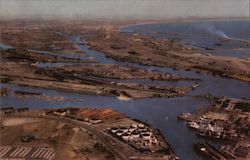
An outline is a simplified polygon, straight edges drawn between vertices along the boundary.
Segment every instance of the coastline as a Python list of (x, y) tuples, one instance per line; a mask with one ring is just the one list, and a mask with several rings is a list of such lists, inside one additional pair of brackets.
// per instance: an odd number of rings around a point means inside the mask
[[(121, 25), (118, 27), (120, 31), (124, 28), (133, 26), (142, 25), (150, 24), (167, 23), (179, 23), (192, 22), (196, 22), (201, 21), (199, 22), (216, 21), (236, 21), (241, 20), (246, 21), (250, 21), (249, 18), (237, 17), (239, 18), (226, 18), (220, 17), (222, 18), (194, 18), (172, 19), (167, 19), (151, 20), (136, 20), (129, 22), (131, 21), (126, 22), (126, 20), (124, 20), (125, 23), (130, 23), (128, 24)], [(123, 22), (123, 20), (120, 21)]]

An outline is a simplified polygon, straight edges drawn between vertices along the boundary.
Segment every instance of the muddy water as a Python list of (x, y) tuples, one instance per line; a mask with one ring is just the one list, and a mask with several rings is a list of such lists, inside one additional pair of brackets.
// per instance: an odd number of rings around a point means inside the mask
[[(2, 86), (6, 86), (12, 89), (11, 93), (7, 96), (1, 99), (1, 106), (27, 106), (35, 108), (39, 108), (79, 106), (86, 106), (99, 108), (100, 107), (109, 107), (126, 114), (131, 117), (147, 122), (160, 129), (163, 134), (175, 149), (177, 154), (184, 160), (197, 160), (204, 159), (193, 151), (193, 143), (204, 140), (197, 137), (194, 132), (186, 127), (185, 123), (177, 120), (178, 113), (187, 112), (192, 112), (199, 107), (205, 107), (209, 105), (209, 99), (196, 96), (199, 95), (205, 95), (210, 94), (214, 96), (227, 96), (239, 98), (250, 98), (250, 84), (245, 82), (223, 78), (200, 74), (190, 71), (176, 70), (166, 67), (161, 67), (141, 65), (134, 63), (119, 62), (107, 57), (102, 53), (97, 51), (92, 50), (86, 45), (78, 43), (81, 39), (80, 35), (79, 36), (72, 37), (72, 41), (77, 44), (87, 55), (96, 59), (99, 63), (108, 64), (126, 65), (128, 64), (137, 67), (169, 73), (173, 73), (178, 75), (202, 79), (199, 83), (199, 87), (188, 95), (183, 97), (171, 98), (157, 98), (121, 101), (114, 97), (101, 96), (78, 93), (74, 93), (54, 90), (13, 85), (1, 84)], [(19, 98), (14, 95), (15, 90), (39, 92), (51, 96), (64, 96), (68, 98), (80, 99), (83, 101), (67, 101), (59, 100), (45, 101), (35, 97), (23, 98)], [(124, 80), (127, 82), (139, 82), (145, 84), (156, 83), (164, 85), (173, 83), (174, 85), (175, 82), (164, 82), (158, 81), (152, 82), (148, 80)], [(180, 81), (182, 82), (176, 82), (182, 85), (190, 82)], [(65, 62), (60, 65), (66, 64)]]

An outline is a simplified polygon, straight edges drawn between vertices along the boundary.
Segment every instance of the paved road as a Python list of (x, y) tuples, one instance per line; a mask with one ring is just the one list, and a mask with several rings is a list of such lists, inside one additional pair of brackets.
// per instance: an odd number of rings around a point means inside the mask
[[(113, 139), (113, 141), (117, 141), (116, 139), (110, 136), (109, 136), (102, 131), (98, 130), (93, 127), (89, 125), (84, 122), (79, 121), (63, 117), (47, 116), (30, 115), (24, 116), (16, 115), (18, 116), (12, 115), (6, 117), (18, 117), (35, 118), (41, 118), (46, 119), (59, 120), (65, 122), (72, 123), (79, 126), (84, 128), (85, 129), (89, 131), (94, 135), (107, 147), (110, 152), (116, 156), (121, 160), (129, 160), (128, 156), (123, 153), (114, 146), (112, 145), (108, 139)], [(119, 145), (123, 145), (123, 147), (127, 148), (127, 145), (120, 143), (119, 144)]]

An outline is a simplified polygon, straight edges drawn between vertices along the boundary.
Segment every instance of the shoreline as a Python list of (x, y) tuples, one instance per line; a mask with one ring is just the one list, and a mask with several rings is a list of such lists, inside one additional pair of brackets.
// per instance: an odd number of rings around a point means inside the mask
[[(100, 64), (74, 64), (58, 67), (48, 67), (40, 68), (32, 64), (35, 62), (50, 59), (51, 55), (29, 54), (29, 52), (24, 52), (19, 50), (11, 51), (11, 53), (7, 50), (2, 53), (2, 62), (3, 66), (1, 66), (2, 74), (1, 81), (8, 83), (31, 86), (65, 90), (75, 92), (91, 93), (97, 95), (105, 95), (112, 96), (123, 99), (135, 99), (159, 97), (169, 97), (182, 96), (187, 94), (196, 88), (192, 84), (183, 86), (168, 85), (162, 86), (155, 84), (151, 85), (141, 84), (138, 82), (129, 83), (123, 82), (116, 82), (111, 79), (113, 78), (131, 80), (132, 78), (137, 79), (172, 81), (197, 81), (197, 79), (192, 79), (190, 78), (177, 76), (173, 74), (164, 74), (160, 72), (156, 72), (127, 66), (120, 67), (116, 65)], [(105, 79), (100, 79), (101, 77)]]
[[(6, 133), (10, 132), (12, 131), (7, 129), (11, 126), (14, 130), (18, 130), (20, 125), (25, 127), (23, 130), (11, 135), (15, 137), (21, 137), (22, 142), (17, 145), (24, 147), (28, 146), (35, 147), (43, 145), (49, 145), (52, 149), (56, 150), (60, 149), (61, 150), (66, 148), (61, 148), (60, 142), (61, 143), (70, 141), (69, 145), (74, 147), (77, 150), (79, 150), (86, 145), (85, 142), (89, 143), (88, 141), (94, 138), (100, 143), (105, 145), (105, 149), (102, 154), (107, 154), (106, 151), (107, 148), (108, 153), (118, 157), (123, 160), (127, 160), (133, 157), (138, 157), (137, 160), (141, 160), (141, 157), (148, 158), (156, 158), (160, 160), (167, 158), (173, 160), (177, 159), (174, 149), (170, 145), (159, 130), (154, 128), (146, 123), (131, 118), (121, 113), (109, 108), (96, 109), (90, 108), (68, 107), (57, 109), (37, 109), (29, 110), (29, 108), (16, 108), (8, 107), (6, 108), (1, 108), (0, 115), (1, 113), (1, 122), (4, 129), (0, 132), (5, 134), (1, 136), (1, 139), (7, 137)], [(79, 133), (79, 129), (88, 133), (92, 138), (81, 143), (81, 147), (79, 147), (79, 142), (74, 142), (75, 136)], [(66, 125), (71, 128), (74, 132), (69, 132), (68, 135), (73, 135), (71, 139), (67, 138), (63, 139), (63, 135), (54, 133), (66, 128), (60, 127)], [(44, 130), (51, 129), (45, 134), (49, 134), (49, 138), (42, 138), (42, 136), (35, 136), (31, 131), (35, 129), (39, 133)], [(2, 145), (5, 146), (15, 147), (19, 140), (10, 141), (6, 138)], [(155, 146), (151, 146), (146, 133), (152, 135), (151, 139), (156, 141), (151, 143)], [(142, 141), (149, 144), (148, 146), (144, 146), (140, 143), (133, 143), (133, 141), (137, 142)], [(33, 125), (32, 129), (26, 131), (25, 126), (29, 126), (31, 122)], [(88, 147), (91, 152), (95, 152), (99, 149), (97, 148)], [(57, 130), (55, 131), (50, 127), (57, 123)], [(127, 134), (131, 132), (130, 141), (127, 140)], [(10, 153), (6, 153), (0, 157), (9, 157)], [(46, 122), (47, 126), (41, 130), (41, 124), (45, 124)], [(60, 152), (56, 152), (55, 157), (60, 157)], [(60, 143), (51, 143), (52, 136), (54, 141)], [(88, 155), (89, 152), (86, 152), (83, 156)], [(37, 141), (41, 143), (32, 144)], [(76, 150), (74, 154), (79, 154)], [(71, 156), (71, 154), (66, 154), (66, 156)], [(80, 132), (82, 135), (85, 132)]]
[[(227, 97), (214, 97), (212, 103), (206, 108), (202, 110), (191, 113), (181, 113), (177, 118), (186, 122), (187, 127), (194, 130), (197, 136), (201, 137), (207, 141), (203, 142), (197, 142), (193, 145), (197, 148), (199, 153), (202, 153), (211, 158), (214, 159), (218, 156), (224, 159), (228, 159), (229, 157), (233, 157), (236, 159), (240, 158), (245, 159), (249, 159), (250, 155), (250, 148), (245, 145), (249, 142), (250, 136), (247, 124), (250, 120), (249, 116), (250, 114), (250, 99), (239, 99)], [(209, 144), (207, 140), (212, 140), (218, 142), (220, 142), (219, 146)], [(237, 148), (244, 148), (245, 151), (243, 155), (238, 154)], [(206, 148), (203, 150), (200, 148)], [(228, 152), (222, 152), (226, 150)]]
[[(107, 56), (119, 61), (130, 62), (148, 65), (163, 66), (173, 68), (184, 69), (210, 73), (215, 76), (218, 75), (224, 77), (235, 79), (243, 81), (250, 82), (250, 75), (246, 72), (250, 69), (246, 66), (249, 65), (250, 59), (246, 58), (226, 56), (211, 55), (203, 54), (202, 51), (193, 48), (189, 48), (178, 42), (175, 44), (177, 48), (165, 49), (167, 45), (171, 45), (170, 40), (166, 39), (160, 40), (147, 35), (140, 34), (136, 35), (131, 34), (125, 35), (118, 31), (114, 30), (114, 34), (113, 32), (111, 38), (106, 38), (88, 37), (87, 40), (89, 42), (88, 45), (93, 49), (103, 53)], [(138, 55), (132, 55), (125, 52), (131, 50), (133, 51), (132, 47), (128, 50), (127, 46), (132, 45), (131, 38), (133, 42), (134, 41), (133, 45)], [(145, 47), (142, 41), (148, 41), (154, 44), (158, 44), (163, 43), (160, 45), (155, 45), (157, 49), (150, 47)], [(123, 47), (127, 49), (112, 49), (112, 43)], [(163, 59), (170, 58), (175, 63), (172, 63)], [(190, 62), (184, 62), (187, 64), (182, 64), (185, 59), (190, 59)], [(158, 55), (153, 55), (152, 52), (159, 52)], [(226, 64), (230, 61), (231, 65)], [(109, 32), (109, 30), (102, 33)], [(157, 50), (160, 48), (162, 51)], [(224, 69), (229, 67), (229, 71), (228, 69)], [(167, 54), (164, 53), (167, 52)], [(216, 66), (213, 65), (216, 64)]]
[[(195, 22), (201, 22), (218, 21), (238, 21), (240, 20), (245, 21), (249, 21), (249, 18), (185, 18), (183, 19), (167, 19), (151, 20), (139, 20), (137, 21), (135, 20), (131, 22), (127, 22), (128, 24), (121, 25), (118, 27), (119, 29), (120, 30), (124, 28), (133, 26), (142, 25), (152, 24), (163, 23), (178, 23)], [(114, 20), (113, 22), (115, 23), (116, 21)], [(126, 23), (126, 20), (124, 20), (125, 22)], [(120, 21), (123, 22), (123, 20)]]

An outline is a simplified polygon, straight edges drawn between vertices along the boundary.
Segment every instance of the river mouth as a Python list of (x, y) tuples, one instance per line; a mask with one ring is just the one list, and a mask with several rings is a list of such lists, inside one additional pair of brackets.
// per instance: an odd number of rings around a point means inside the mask
[(145, 34), (153, 36), (157, 38), (166, 39), (171, 39), (183, 42), (193, 47), (196, 47), (209, 54), (223, 56), (246, 57), (250, 57), (249, 49), (250, 38), (249, 21), (245, 20), (224, 20), (220, 21), (198, 21), (190, 22), (168, 23), (162, 23), (146, 24), (124, 27), (121, 31), (125, 33), (136, 33)]
[[(192, 144), (198, 141), (203, 141), (203, 139), (199, 139), (192, 131), (188, 129), (184, 123), (177, 120), (178, 115), (183, 112), (194, 112), (196, 108), (209, 106), (210, 100), (201, 96), (203, 96), (210, 94), (213, 96), (228, 96), (236, 98), (250, 98), (250, 83), (208, 75), (199, 74), (192, 71), (176, 70), (166, 67), (162, 67), (150, 66), (133, 63), (120, 62), (105, 56), (105, 54), (91, 49), (86, 45), (80, 44), (79, 46), (86, 54), (95, 58), (98, 63), (105, 64), (127, 65), (128, 64), (137, 67), (169, 73), (173, 73), (178, 75), (201, 79), (199, 87), (186, 96), (174, 98), (156, 98), (133, 100), (120, 100), (114, 97), (101, 96), (68, 92), (23, 86), (0, 84), (4, 87), (6, 86), (12, 89), (11, 93), (5, 97), (2, 98), (1, 105), (10, 106), (17, 106), (21, 107), (25, 106), (37, 108), (45, 108), (78, 106), (97, 107), (95, 108), (104, 107), (111, 107), (114, 109), (126, 114), (131, 117), (147, 122), (160, 129), (161, 131), (175, 149), (178, 155), (183, 159), (203, 159), (192, 150)], [(15, 96), (14, 92), (19, 90), (36, 92), (51, 96), (62, 96), (73, 99), (72, 101), (56, 100), (45, 101), (35, 97), (20, 98)], [(72, 38), (76, 43), (80, 40), (81, 36), (73, 36)], [(151, 83), (148, 81), (142, 81), (142, 83)], [(82, 101), (77, 101), (78, 98)], [(66, 65), (64, 63), (59, 65)], [(45, 65), (41, 67), (47, 67)], [(158, 81), (160, 85), (162, 83)]]

